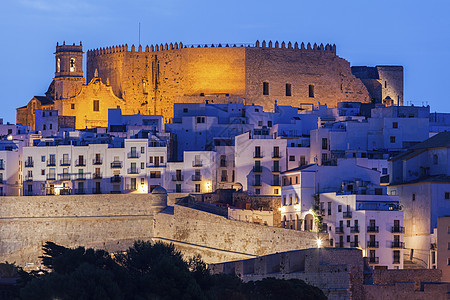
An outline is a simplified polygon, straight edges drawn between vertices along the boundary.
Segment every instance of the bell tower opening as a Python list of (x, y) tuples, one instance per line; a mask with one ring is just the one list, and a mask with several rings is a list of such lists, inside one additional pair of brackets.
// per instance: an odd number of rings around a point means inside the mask
[(71, 58), (70, 61), (70, 72), (75, 72), (76, 68), (75, 70), (75, 58)]

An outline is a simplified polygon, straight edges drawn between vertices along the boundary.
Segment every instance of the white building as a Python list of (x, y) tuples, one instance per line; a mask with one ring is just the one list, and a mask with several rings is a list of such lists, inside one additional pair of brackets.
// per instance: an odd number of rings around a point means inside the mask
[(22, 186), (21, 178), (22, 174), (21, 156), (22, 154), (21, 143), (17, 141), (11, 141), (7, 140), (5, 141), (0, 141), (0, 196), (16, 196), (20, 195)]

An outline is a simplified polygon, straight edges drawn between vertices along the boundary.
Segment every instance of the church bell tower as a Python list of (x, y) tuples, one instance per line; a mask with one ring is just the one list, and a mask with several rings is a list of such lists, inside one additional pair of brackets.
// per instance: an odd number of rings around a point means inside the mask
[(78, 94), (84, 82), (83, 71), (83, 57), (82, 44), (76, 45), (66, 45), (65, 42), (61, 45), (56, 45), (55, 59), (54, 96), (55, 100), (66, 99), (74, 96)]

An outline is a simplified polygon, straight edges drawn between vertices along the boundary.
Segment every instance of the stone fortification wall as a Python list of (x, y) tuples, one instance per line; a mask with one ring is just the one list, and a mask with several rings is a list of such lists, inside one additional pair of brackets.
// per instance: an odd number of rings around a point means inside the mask
[(137, 239), (149, 240), (152, 236), (153, 218), (151, 203), (151, 195), (93, 195), (47, 196), (23, 197), (0, 197), (0, 261), (6, 261), (15, 262), (21, 266), (28, 263), (39, 264), (38, 256), (42, 254), (41, 247), (44, 242), (51, 241), (70, 247), (83, 246), (101, 248), (110, 251), (126, 250)]
[[(349, 63), (336, 55), (336, 46), (294, 44), (258, 42), (254, 45), (204, 45), (186, 46), (180, 43), (151, 46), (144, 49), (132, 47), (130, 52), (127, 45), (91, 50), (87, 52), (87, 78), (88, 82), (93, 78), (96, 68), (103, 82), (109, 81), (116, 96), (124, 99), (127, 103), (124, 113), (129, 114), (140, 112), (147, 114), (163, 114), (166, 118), (172, 116), (173, 103), (186, 101), (186, 96), (195, 96), (221, 93), (237, 95), (253, 103), (264, 106), (265, 110), (272, 110), (276, 99), (283, 105), (298, 105), (303, 102), (328, 104), (334, 108), (339, 101), (354, 101), (369, 102), (367, 88), (352, 74)], [(269, 86), (268, 95), (263, 95), (263, 82), (267, 82)], [(286, 96), (286, 84), (291, 84), (291, 96)], [(314, 96), (310, 98), (309, 85), (314, 86)]]
[[(187, 256), (200, 253), (207, 263), (214, 263), (247, 258), (279, 252), (317, 247), (316, 239), (319, 237), (325, 240), (328, 235), (309, 232), (303, 232), (230, 220), (222, 217), (182, 206), (174, 205), (174, 214), (161, 213), (155, 216), (155, 223), (154, 234), (155, 238), (168, 241), (177, 241), (179, 246), (183, 248)], [(200, 248), (206, 250), (201, 254)]]

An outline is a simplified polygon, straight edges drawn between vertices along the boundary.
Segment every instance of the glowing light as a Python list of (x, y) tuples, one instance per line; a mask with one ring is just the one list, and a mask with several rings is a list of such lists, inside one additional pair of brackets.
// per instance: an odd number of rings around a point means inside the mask
[(207, 181), (206, 183), (205, 181), (205, 187), (207, 192), (212, 192), (212, 185), (211, 181)]
[(147, 193), (148, 190), (147, 185), (143, 184), (144, 185), (140, 185), (139, 190), (140, 193)]
[(320, 248), (322, 247), (322, 240), (321, 239), (317, 239), (316, 241), (317, 243), (317, 247)]
[(12, 135), (8, 135), (7, 138), (7, 140), (12, 140), (13, 139)]

